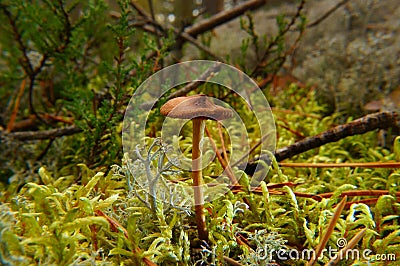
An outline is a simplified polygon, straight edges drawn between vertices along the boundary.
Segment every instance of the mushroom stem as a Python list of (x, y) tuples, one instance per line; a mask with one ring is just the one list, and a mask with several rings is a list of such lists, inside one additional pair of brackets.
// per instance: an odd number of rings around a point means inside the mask
[(201, 147), (200, 147), (204, 131), (205, 124), (205, 120), (201, 118), (192, 118), (193, 128), (192, 161), (192, 173), (194, 194), (195, 212), (195, 216), (199, 238), (204, 241), (208, 241), (208, 235), (205, 218), (204, 211), (204, 196), (203, 191), (202, 164)]

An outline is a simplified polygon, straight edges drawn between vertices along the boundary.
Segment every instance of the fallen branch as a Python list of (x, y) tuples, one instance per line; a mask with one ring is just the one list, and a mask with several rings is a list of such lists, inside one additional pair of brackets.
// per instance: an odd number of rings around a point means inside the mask
[(207, 19), (202, 20), (193, 25), (185, 30), (185, 34), (186, 33), (194, 37), (200, 34), (213, 29), (218, 26), (231, 20), (241, 15), (250, 10), (256, 9), (266, 4), (267, 0), (254, 0), (250, 1), (247, 1), (242, 4), (235, 7), (226, 11), (220, 12), (211, 17)]
[[(132, 1), (130, 3), (132, 7), (152, 25), (155, 29), (149, 29), (146, 24), (141, 25), (135, 24), (131, 24), (134, 26), (141, 26), (144, 30), (152, 33), (156, 35), (156, 36), (159, 41), (159, 30), (161, 35), (167, 35), (168, 31), (171, 30), (180, 38), (192, 44), (201, 50), (205, 52), (210, 56), (221, 62), (226, 61), (212, 52), (209, 48), (198, 41), (192, 36), (185, 32), (177, 30), (176, 28), (170, 25), (162, 25), (160, 24), (148, 15), (147, 15), (146, 11), (141, 8), (138, 4)], [(156, 50), (147, 57), (150, 58), (156, 55)], [(169, 51), (177, 45), (175, 43), (169, 47)]]
[[(205, 83), (210, 79), (217, 74), (220, 69), (221, 65), (221, 63), (217, 62), (216, 63), (205, 71), (197, 78), (182, 88), (172, 93), (168, 96), (166, 97), (166, 101), (170, 100), (177, 97), (183, 96), (196, 89), (201, 85)], [(156, 106), (158, 102), (158, 100), (155, 101), (157, 102), (150, 101), (152, 102), (147, 102), (143, 103), (140, 107), (143, 109), (148, 110), (152, 106)]]
[[(398, 114), (395, 112), (379, 112), (377, 113), (371, 114), (343, 125), (340, 125), (315, 136), (309, 137), (299, 141), (293, 144), (275, 151), (275, 157), (278, 162), (318, 147), (328, 143), (335, 142), (346, 137), (366, 133), (378, 129), (384, 129), (398, 127)], [(253, 174), (258, 164), (255, 160), (242, 167), (247, 174)], [(269, 163), (270, 159), (268, 155), (263, 155), (257, 160), (262, 160)]]
[(348, 0), (343, 0), (339, 2), (336, 5), (330, 9), (320, 17), (314, 21), (306, 25), (308, 26), (305, 27), (310, 28), (316, 26), (319, 24), (332, 14), (338, 9), (342, 6), (348, 2), (350, 1)]
[(58, 137), (71, 135), (82, 132), (82, 129), (79, 128), (75, 126), (67, 126), (69, 127), (58, 128), (49, 130), (39, 131), (35, 131), (15, 132), (6, 134), (2, 134), (7, 138), (9, 138), (22, 141), (31, 140), (40, 140), (56, 138)]

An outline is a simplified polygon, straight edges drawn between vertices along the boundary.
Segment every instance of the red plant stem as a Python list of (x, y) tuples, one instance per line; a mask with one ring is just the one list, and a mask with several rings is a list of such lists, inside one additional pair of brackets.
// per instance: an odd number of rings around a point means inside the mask
[(199, 238), (200, 240), (208, 241), (208, 234), (207, 230), (205, 217), (204, 212), (204, 199), (203, 188), (202, 167), (201, 152), (200, 147), (200, 143), (204, 130), (205, 121), (201, 118), (193, 118), (192, 121), (193, 125), (192, 164), (192, 173), (194, 194), (195, 212), (195, 216)]

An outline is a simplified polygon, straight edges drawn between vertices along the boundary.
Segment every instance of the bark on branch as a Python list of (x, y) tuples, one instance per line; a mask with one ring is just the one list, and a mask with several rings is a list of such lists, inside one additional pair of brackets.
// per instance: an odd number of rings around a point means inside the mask
[(69, 127), (58, 128), (49, 130), (39, 131), (32, 131), (16, 132), (5, 134), (1, 134), (1, 132), (0, 131), (0, 136), (3, 135), (4, 137), (16, 140), (24, 141), (35, 140), (41, 140), (57, 138), (58, 137), (71, 135), (76, 134), (82, 132), (82, 129), (79, 128), (75, 126), (67, 126)]
[(185, 30), (186, 33), (192, 36), (196, 36), (200, 34), (210, 30), (239, 16), (243, 14), (247, 11), (256, 9), (266, 4), (267, 0), (253, 0), (251, 1), (247, 1), (242, 4), (235, 7), (229, 10), (221, 12), (207, 19), (202, 20), (193, 25)]
[[(395, 128), (399, 126), (398, 114), (395, 112), (380, 112), (368, 115), (343, 125), (340, 125), (315, 136), (309, 137), (288, 146), (275, 151), (275, 157), (278, 162), (315, 148), (316, 148), (328, 143), (335, 142), (346, 137), (366, 133), (378, 129), (382, 129)], [(248, 174), (253, 174), (257, 165), (257, 161), (253, 161), (246, 165), (244, 171)], [(261, 156), (258, 160), (262, 160), (268, 163), (270, 162), (270, 158)]]

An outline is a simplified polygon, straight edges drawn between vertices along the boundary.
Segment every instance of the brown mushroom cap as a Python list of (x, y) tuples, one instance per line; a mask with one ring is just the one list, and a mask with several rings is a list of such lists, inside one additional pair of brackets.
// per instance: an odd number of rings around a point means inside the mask
[(223, 120), (232, 117), (233, 114), (231, 110), (214, 104), (205, 94), (198, 95), (179, 97), (170, 100), (163, 105), (160, 110), (161, 114), (173, 118), (189, 119), (196, 118), (200, 118), (216, 120)]

